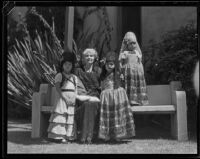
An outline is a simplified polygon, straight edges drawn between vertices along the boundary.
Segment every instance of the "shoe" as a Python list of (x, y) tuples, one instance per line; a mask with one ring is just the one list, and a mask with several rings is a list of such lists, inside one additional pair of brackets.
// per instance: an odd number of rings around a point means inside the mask
[(89, 136), (87, 139), (87, 144), (92, 144), (92, 140)]
[(80, 142), (81, 144), (85, 144), (87, 142), (83, 139), (81, 139)]
[(115, 139), (116, 142), (120, 142), (122, 140), (120, 139)]
[(67, 143), (67, 140), (66, 139), (62, 139), (61, 142), (63, 143)]
[(91, 140), (87, 140), (87, 144), (92, 144), (92, 141)]

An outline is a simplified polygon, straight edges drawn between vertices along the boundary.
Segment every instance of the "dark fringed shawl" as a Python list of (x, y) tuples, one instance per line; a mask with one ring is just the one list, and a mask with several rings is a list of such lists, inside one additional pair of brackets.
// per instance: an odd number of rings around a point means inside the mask
[(94, 66), (93, 69), (94, 70), (90, 73), (86, 72), (85, 71), (83, 67), (79, 67), (75, 69), (75, 75), (77, 75), (80, 79), (85, 87), (87, 91), (87, 95), (95, 96), (99, 97), (100, 93), (100, 76), (101, 70), (98, 66)]

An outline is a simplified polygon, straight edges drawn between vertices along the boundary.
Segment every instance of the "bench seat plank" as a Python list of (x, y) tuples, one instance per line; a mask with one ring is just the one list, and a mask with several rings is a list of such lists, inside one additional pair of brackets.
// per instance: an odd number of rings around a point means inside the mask
[(146, 106), (132, 106), (131, 108), (134, 113), (140, 113), (145, 114), (143, 113), (152, 114), (157, 114), (155, 113), (163, 114), (161, 113), (166, 114), (175, 113), (176, 110), (174, 105), (158, 105), (150, 106), (152, 105), (148, 105)]
[[(152, 113), (150, 114), (155, 113), (162, 113), (166, 114), (173, 113), (176, 111), (174, 105), (157, 105), (153, 106), (147, 105), (149, 106), (132, 106), (131, 109), (134, 113)], [(45, 112), (47, 113), (51, 111), (53, 107), (51, 106), (42, 106), (42, 110), (41, 111), (45, 113)]]

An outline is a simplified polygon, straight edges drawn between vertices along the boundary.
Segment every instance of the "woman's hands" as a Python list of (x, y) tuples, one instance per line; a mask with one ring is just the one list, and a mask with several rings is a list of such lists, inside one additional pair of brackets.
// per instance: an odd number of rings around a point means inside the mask
[(76, 99), (80, 100), (81, 101), (88, 101), (90, 98), (90, 96), (84, 95), (76, 95)]
[(98, 98), (94, 96), (90, 96), (89, 101), (90, 102), (100, 102), (99, 98)]
[(76, 95), (76, 98), (81, 101), (85, 101), (94, 102), (100, 102), (99, 98), (98, 98), (94, 96), (80, 95)]

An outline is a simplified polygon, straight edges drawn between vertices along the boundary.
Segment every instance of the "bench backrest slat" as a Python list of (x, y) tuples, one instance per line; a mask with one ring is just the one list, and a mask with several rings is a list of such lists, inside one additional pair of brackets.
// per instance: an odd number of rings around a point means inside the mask
[(171, 94), (170, 85), (148, 85), (147, 88), (147, 93), (149, 101), (149, 105), (170, 105), (172, 103), (171, 100)]
[[(148, 85), (147, 88), (147, 93), (149, 101), (149, 105), (168, 105), (172, 104), (171, 99), (171, 94), (170, 85)], [(58, 93), (57, 92), (55, 87), (52, 87), (52, 88), (48, 90), (51, 91), (51, 96), (50, 100), (48, 95), (48, 99), (45, 100), (49, 100), (49, 102), (48, 104), (46, 103), (48, 105), (54, 106), (57, 101), (59, 97)]]

